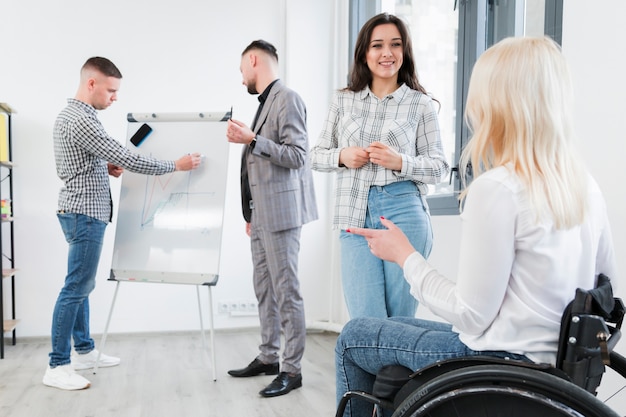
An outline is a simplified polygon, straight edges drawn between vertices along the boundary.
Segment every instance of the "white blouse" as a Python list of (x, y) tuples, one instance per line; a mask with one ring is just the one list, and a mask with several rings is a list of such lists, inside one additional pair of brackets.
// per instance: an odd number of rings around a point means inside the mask
[(462, 227), (459, 264), (456, 282), (441, 275), (416, 252), (407, 259), (404, 265), (404, 274), (411, 287), (411, 293), (434, 313), (453, 324), (462, 341), (472, 350), (502, 350), (526, 355), (535, 362), (555, 363), (561, 316), (566, 306), (573, 298), (577, 287), (588, 289), (594, 287), (597, 274), (605, 273), (616, 287), (616, 263), (604, 199), (596, 182), (589, 176), (589, 213), (584, 223), (568, 230), (555, 230), (552, 221), (537, 222), (523, 187), (518, 178), (504, 166), (486, 172), (474, 180), (470, 187), (461, 216)]

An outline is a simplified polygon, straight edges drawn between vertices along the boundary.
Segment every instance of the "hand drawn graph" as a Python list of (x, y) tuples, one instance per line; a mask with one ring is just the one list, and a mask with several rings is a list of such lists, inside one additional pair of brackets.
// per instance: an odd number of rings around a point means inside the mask
[(142, 231), (147, 228), (171, 228), (189, 230), (197, 229), (202, 233), (209, 233), (211, 228), (211, 220), (208, 213), (198, 213), (197, 208), (210, 206), (211, 199), (215, 197), (216, 191), (201, 191), (191, 192), (190, 187), (193, 177), (200, 174), (194, 171), (190, 171), (181, 179), (180, 184), (176, 184), (174, 173), (161, 176), (145, 176), (145, 191), (141, 217), (140, 227)]
[[(154, 116), (156, 121), (146, 121), (154, 131), (137, 147), (129, 142), (127, 146), (133, 151), (156, 159), (175, 160), (188, 153), (200, 152), (203, 156), (203, 162), (195, 171), (175, 172), (159, 176), (138, 174), (126, 171), (123, 175), (117, 216), (115, 241), (111, 273), (117, 279), (196, 284), (211, 281), (211, 277), (218, 274), (225, 200), (228, 153), (229, 146), (225, 137), (226, 123), (200, 118), (196, 120), (188, 113), (177, 114), (173, 113), (166, 118)], [(145, 120), (129, 122), (128, 133), (129, 139)]]

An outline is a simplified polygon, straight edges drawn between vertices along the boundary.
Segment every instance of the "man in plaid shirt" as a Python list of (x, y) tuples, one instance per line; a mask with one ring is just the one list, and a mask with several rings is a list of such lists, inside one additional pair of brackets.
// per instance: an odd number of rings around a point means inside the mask
[[(105, 110), (116, 100), (122, 76), (119, 70), (110, 60), (100, 57), (91, 57), (81, 68), (79, 88), (74, 99), (68, 99), (68, 106), (60, 112), (54, 126), (54, 149), (58, 176), (64, 183), (59, 194), (57, 215), (69, 246), (67, 275), (54, 309), (51, 332), (52, 350), (48, 367), (42, 381), (45, 385), (66, 390), (88, 389), (90, 382), (75, 371), (94, 367), (99, 356), (89, 332), (89, 305), (88, 296), (95, 286), (95, 278), (102, 247), (105, 228), (112, 218), (112, 202), (108, 175), (119, 177), (124, 169), (148, 175), (160, 175), (176, 171), (186, 171), (194, 169), (201, 163), (200, 154), (186, 155), (175, 161), (158, 160), (132, 152), (106, 133), (97, 116), (97, 110)], [(114, 366), (120, 364), (120, 359), (100, 353), (99, 367)], [(77, 355), (70, 357), (72, 337)]]

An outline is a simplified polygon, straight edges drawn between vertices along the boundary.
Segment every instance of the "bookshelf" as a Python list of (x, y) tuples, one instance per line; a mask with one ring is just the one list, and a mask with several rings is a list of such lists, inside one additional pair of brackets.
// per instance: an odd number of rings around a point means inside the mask
[(10, 332), (12, 344), (16, 345), (16, 328), (19, 321), (16, 317), (15, 298), (15, 283), (17, 270), (15, 266), (14, 250), (13, 183), (12, 138), (12, 118), (15, 110), (5, 103), (0, 103), (0, 268), (2, 277), (0, 285), (0, 321), (3, 326), (3, 333), (0, 339), (0, 359), (4, 359), (5, 335)]

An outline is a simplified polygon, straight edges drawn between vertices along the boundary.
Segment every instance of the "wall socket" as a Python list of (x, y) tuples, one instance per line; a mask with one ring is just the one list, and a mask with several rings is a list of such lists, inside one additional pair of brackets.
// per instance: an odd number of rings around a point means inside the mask
[(238, 299), (236, 300), (222, 300), (218, 302), (218, 313), (224, 314), (239, 315), (254, 315), (258, 314), (258, 306), (256, 300), (250, 300)]

